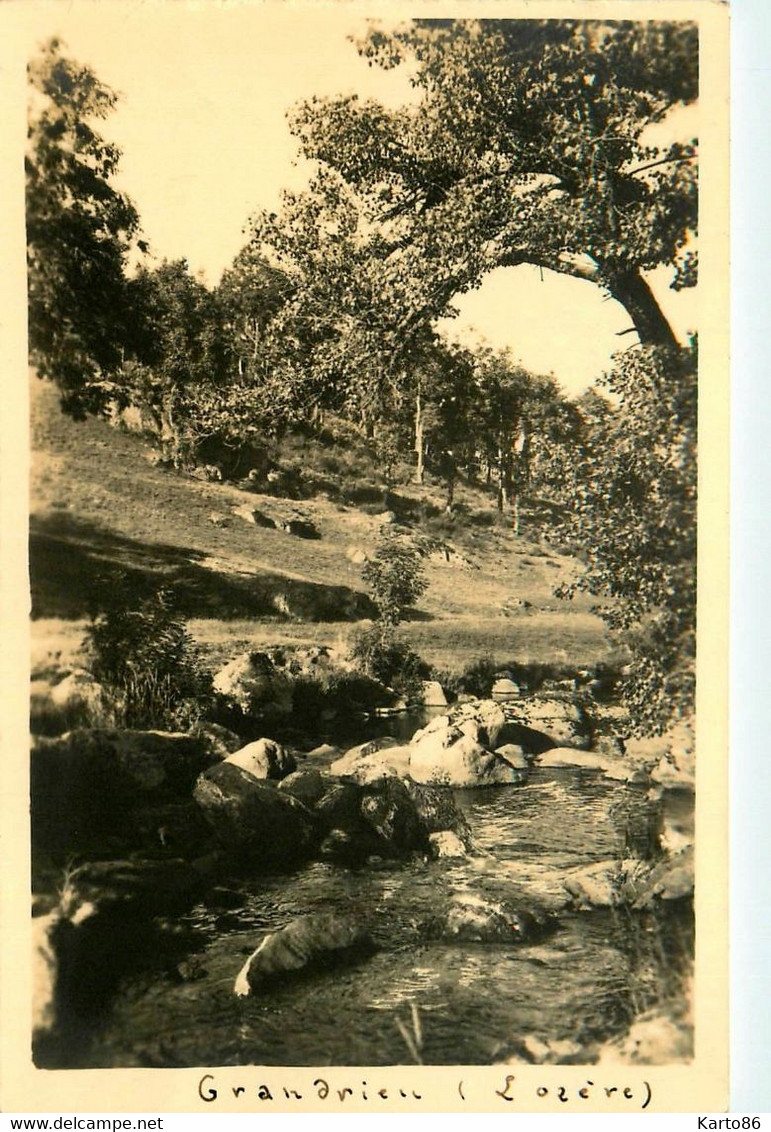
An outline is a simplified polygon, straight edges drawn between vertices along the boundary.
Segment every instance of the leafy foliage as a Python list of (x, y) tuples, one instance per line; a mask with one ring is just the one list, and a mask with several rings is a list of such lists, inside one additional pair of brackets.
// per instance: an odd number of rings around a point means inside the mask
[(90, 668), (97, 679), (120, 697), (122, 726), (178, 729), (190, 726), (204, 714), (211, 695), (211, 677), (201, 667), (198, 655), (181, 617), (175, 612), (171, 593), (163, 590), (131, 607), (118, 602), (95, 618), (87, 630), (87, 642), (90, 655)]
[(429, 668), (422, 660), (398, 635), (392, 625), (381, 622), (377, 622), (355, 634), (350, 654), (351, 658), (366, 675), (391, 688), (409, 700), (419, 699), (423, 683), (429, 674)]
[(662, 120), (673, 106), (695, 100), (698, 92), (698, 38), (696, 26), (685, 22), (502, 20), (417, 20), (393, 32), (372, 28), (359, 49), (374, 65), (410, 67), (417, 103), (395, 111), (352, 97), (313, 100), (297, 109), (293, 123), (307, 157), (323, 162), (359, 194), (363, 210), (388, 244), (382, 267), (386, 292), (397, 291), (409, 280), (401, 309), (403, 326), (445, 314), (453, 296), (478, 284), (485, 273), (495, 267), (529, 263), (594, 281), (625, 306), (642, 341), (674, 346), (674, 337), (641, 273), (664, 263), (672, 267), (674, 287), (693, 285), (696, 261), (688, 242), (698, 223), (694, 142), (661, 148), (648, 142), (647, 127)]
[(412, 541), (386, 527), (382, 531), (374, 557), (363, 566), (362, 574), (369, 587), (371, 596), (378, 610), (381, 624), (392, 627), (397, 626), (404, 614), (426, 590), (427, 586), (420, 550)]
[(28, 71), (32, 90), (26, 174), (26, 198), (30, 360), (40, 376), (54, 380), (61, 391), (63, 409), (77, 417), (100, 410), (111, 395), (111, 385), (129, 345), (131, 297), (125, 274), (127, 259), (138, 230), (138, 215), (130, 200), (111, 184), (119, 163), (120, 151), (100, 136), (92, 122), (108, 117), (117, 98), (89, 69), (63, 57), (59, 40), (51, 39)]
[(622, 686), (639, 729), (661, 732), (674, 717), (693, 710), (696, 614), (697, 392), (697, 355), (695, 345), (686, 349), (640, 348), (620, 354), (603, 383), (618, 404), (614, 411), (605, 410), (589, 424), (583, 451), (573, 468), (571, 538), (585, 551), (586, 569), (576, 586), (600, 597), (615, 599), (599, 610), (613, 630), (622, 634), (633, 656)]

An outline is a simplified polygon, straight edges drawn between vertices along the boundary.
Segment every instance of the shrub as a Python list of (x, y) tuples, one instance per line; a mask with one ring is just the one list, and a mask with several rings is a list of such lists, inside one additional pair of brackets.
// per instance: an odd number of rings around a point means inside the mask
[(492, 655), (487, 654), (478, 658), (466, 666), (462, 674), (454, 680), (452, 690), (456, 693), (462, 693), (482, 698), (489, 697), (496, 673), (502, 668)]
[(391, 688), (409, 700), (417, 699), (422, 691), (422, 684), (431, 672), (423, 660), (401, 639), (396, 635), (391, 626), (378, 622), (356, 634), (353, 641), (350, 656), (364, 674)]
[(384, 528), (380, 536), (379, 543), (373, 559), (366, 563), (361, 573), (368, 586), (383, 626), (396, 626), (407, 609), (413, 605), (426, 589), (428, 584), (425, 578), (421, 552), (414, 542), (389, 528)]
[(93, 619), (87, 631), (87, 645), (91, 672), (104, 686), (117, 694), (119, 722), (125, 727), (176, 729), (189, 727), (204, 715), (211, 700), (211, 676), (202, 670), (199, 657), (181, 617), (174, 609), (170, 592), (162, 590), (133, 607), (117, 603)]
[(329, 713), (336, 714), (354, 711), (369, 711), (384, 704), (387, 700), (382, 688), (373, 678), (362, 673), (350, 673), (335, 671), (329, 671), (316, 675), (303, 674), (295, 677), (293, 687), (293, 723), (301, 726), (314, 726)]

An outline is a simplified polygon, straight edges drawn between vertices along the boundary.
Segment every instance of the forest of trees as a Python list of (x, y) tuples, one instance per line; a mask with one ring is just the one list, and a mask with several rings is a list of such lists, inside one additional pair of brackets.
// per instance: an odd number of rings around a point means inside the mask
[[(597, 596), (600, 610), (631, 651), (627, 692), (641, 728), (655, 731), (692, 706), (695, 638), (696, 444), (696, 342), (679, 344), (651, 290), (646, 273), (665, 265), (676, 289), (696, 284), (695, 233), (698, 213), (696, 143), (654, 147), (646, 139), (646, 129), (698, 95), (698, 31), (690, 23), (417, 20), (390, 32), (373, 28), (357, 48), (375, 67), (410, 67), (418, 99), (398, 111), (352, 97), (314, 100), (293, 110), (291, 128), (317, 170), (305, 191), (285, 194), (280, 212), (252, 216), (244, 246), (215, 287), (205, 286), (182, 261), (151, 263), (135, 206), (113, 184), (120, 154), (96, 129), (115, 105), (115, 95), (52, 40), (30, 68), (32, 95), (27, 172), (30, 358), (39, 375), (58, 384), (63, 410), (76, 417), (138, 405), (153, 422), (166, 455), (183, 470), (230, 452), (241, 476), (265, 439), (342, 422), (365, 438), (386, 481), (403, 464), (417, 484), (429, 475), (442, 483), (449, 513), (460, 476), (490, 487), (490, 503), (518, 533), (521, 500), (544, 496), (560, 511), (554, 537), (571, 544), (586, 566), (577, 585)], [(596, 389), (570, 401), (554, 377), (529, 373), (505, 351), (456, 345), (436, 330), (457, 295), (478, 286), (491, 269), (525, 263), (593, 282), (628, 312), (629, 336)]]

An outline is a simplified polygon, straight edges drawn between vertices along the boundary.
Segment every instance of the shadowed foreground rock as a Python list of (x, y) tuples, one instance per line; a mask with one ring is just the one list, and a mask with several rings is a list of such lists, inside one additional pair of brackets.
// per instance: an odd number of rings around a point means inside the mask
[(311, 812), (294, 797), (255, 777), (240, 767), (224, 762), (210, 769), (198, 779), (194, 791), (194, 797), (218, 840), (226, 849), (242, 852), (266, 865), (290, 864), (309, 855), (316, 843), (316, 826)]
[(248, 996), (270, 981), (304, 970), (330, 969), (343, 963), (356, 961), (370, 955), (375, 949), (369, 933), (356, 919), (328, 913), (321, 913), (295, 919), (283, 929), (267, 936), (247, 960), (236, 979), (233, 992), (240, 997)]
[(55, 738), (37, 738), (33, 744), (30, 763), (33, 834), (35, 849), (50, 848), (72, 852), (96, 841), (114, 848), (135, 839), (135, 827), (151, 820), (151, 810), (188, 798), (197, 776), (220, 757), (208, 736), (132, 730), (77, 729)]

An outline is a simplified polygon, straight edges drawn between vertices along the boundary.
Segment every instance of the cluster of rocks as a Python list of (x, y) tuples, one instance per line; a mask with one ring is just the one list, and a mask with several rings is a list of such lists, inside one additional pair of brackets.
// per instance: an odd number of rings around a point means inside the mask
[[(207, 892), (227, 873), (271, 871), (314, 859), (354, 869), (381, 859), (480, 857), (453, 790), (525, 784), (534, 767), (581, 769), (647, 785), (653, 802), (693, 789), (693, 744), (685, 733), (636, 745), (597, 748), (592, 721), (567, 692), (538, 696), (520, 696), (510, 680), (498, 699), (466, 698), (448, 707), (440, 685), (426, 685), (425, 697), (443, 709), (405, 743), (384, 737), (343, 751), (326, 746), (302, 755), (267, 737), (245, 745), (227, 728), (207, 723), (185, 734), (85, 728), (34, 741), (32, 756), (33, 841), (39, 850), (115, 848), (113, 860), (97, 860), (71, 872), (56, 904), (36, 920), (36, 947), (42, 973), (37, 1032), (55, 1026), (62, 964), (72, 973), (72, 957), (106, 945), (127, 917), (136, 921), (179, 912)], [(621, 905), (640, 910), (689, 897), (693, 889), (692, 833), (681, 817), (662, 829), (662, 854), (655, 860), (608, 861), (565, 871), (559, 897), (539, 901), (538, 891), (524, 892), (520, 901), (456, 891), (443, 913), (424, 926), (427, 937), (459, 942), (511, 942), (548, 929), (559, 912)], [(244, 965), (234, 988), (237, 994), (253, 993), (271, 979), (320, 964), (360, 961), (376, 947), (368, 924), (325, 913), (303, 919), (265, 937)], [(293, 679), (337, 661), (325, 649), (279, 654), (246, 654), (223, 668), (214, 685), (248, 713), (285, 715), (291, 711)], [(82, 678), (70, 679), (69, 695), (90, 698), (100, 694)]]
[(315, 523), (308, 516), (297, 511), (270, 514), (249, 504), (238, 504), (233, 507), (233, 514), (238, 518), (250, 524), (261, 528), (276, 530), (298, 538), (309, 539), (321, 539), (321, 533)]

